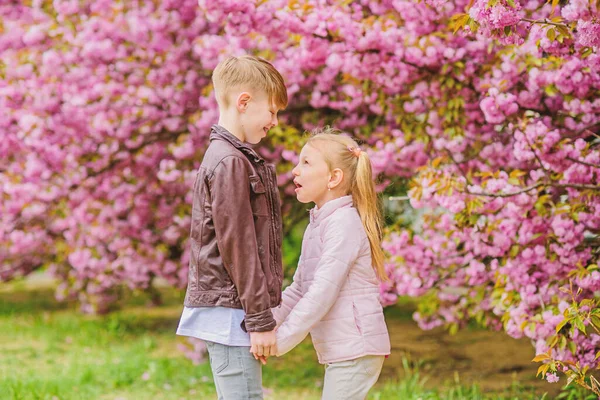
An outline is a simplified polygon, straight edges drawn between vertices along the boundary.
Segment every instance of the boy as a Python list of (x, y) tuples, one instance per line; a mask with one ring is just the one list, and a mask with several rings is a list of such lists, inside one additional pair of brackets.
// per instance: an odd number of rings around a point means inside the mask
[(218, 124), (211, 128), (210, 143), (196, 177), (193, 200), (189, 278), (184, 309), (177, 334), (199, 338), (206, 342), (215, 384), (219, 399), (262, 399), (262, 372), (260, 363), (276, 353), (275, 321), (270, 308), (280, 305), (283, 274), (281, 256), (282, 226), (279, 196), (274, 166), (268, 164), (246, 143), (257, 144), (278, 123), (277, 112), (287, 106), (287, 91), (282, 77), (276, 69), (266, 61), (252, 56), (228, 57), (216, 67), (212, 77), (220, 115)]

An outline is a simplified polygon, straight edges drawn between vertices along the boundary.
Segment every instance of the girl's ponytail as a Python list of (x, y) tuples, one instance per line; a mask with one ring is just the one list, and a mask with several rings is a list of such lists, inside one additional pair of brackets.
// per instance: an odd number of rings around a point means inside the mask
[(366, 232), (371, 248), (372, 264), (378, 278), (382, 281), (388, 281), (384, 266), (384, 254), (381, 247), (382, 235), (382, 222), (381, 209), (372, 176), (372, 169), (370, 159), (367, 153), (363, 151), (359, 151), (354, 182), (351, 187), (351, 192), (355, 206), (359, 214)]

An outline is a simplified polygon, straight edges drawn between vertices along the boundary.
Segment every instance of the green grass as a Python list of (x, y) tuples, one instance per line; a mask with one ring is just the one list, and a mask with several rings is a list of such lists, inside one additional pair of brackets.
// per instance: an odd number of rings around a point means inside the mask
[[(0, 399), (147, 399), (216, 398), (209, 365), (205, 363), (196, 366), (184, 356), (177, 346), (187, 343), (185, 338), (175, 336), (181, 305), (180, 294), (170, 290), (164, 290), (165, 306), (154, 308), (144, 307), (144, 296), (132, 297), (129, 307), (106, 316), (88, 316), (78, 313), (74, 308), (55, 303), (51, 289), (26, 290), (18, 284), (9, 289), (5, 283), (0, 292)], [(264, 371), (264, 384), (271, 398), (319, 399), (322, 368), (317, 362), (311, 343), (302, 344), (290, 357), (270, 360)]]
[[(187, 341), (174, 335), (181, 310), (181, 293), (168, 289), (162, 290), (165, 306), (149, 308), (143, 304), (148, 300), (141, 294), (127, 299), (127, 308), (105, 316), (88, 316), (78, 313), (74, 307), (54, 302), (51, 288), (32, 289), (22, 283), (8, 284), (0, 284), (0, 399), (205, 399), (216, 398), (209, 365), (205, 363), (193, 365), (177, 347)], [(281, 359), (271, 359), (263, 371), (267, 399), (319, 399), (324, 370), (317, 362), (315, 353), (309, 341), (305, 341), (296, 349)], [(452, 399), (534, 399), (540, 398), (517, 387), (503, 394), (485, 395), (476, 385), (466, 386), (457, 381), (436, 389), (427, 388), (426, 377), (422, 376), (417, 366), (405, 362), (405, 375), (401, 381), (381, 380), (371, 394), (370, 399), (401, 399), (405, 400)], [(406, 319), (406, 313), (399, 311), (387, 312), (389, 318)]]

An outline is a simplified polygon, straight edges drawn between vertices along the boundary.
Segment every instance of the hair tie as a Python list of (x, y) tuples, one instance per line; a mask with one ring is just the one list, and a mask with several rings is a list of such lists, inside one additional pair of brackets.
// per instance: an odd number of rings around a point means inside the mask
[(349, 145), (348, 150), (353, 153), (354, 156), (358, 158), (359, 157), (362, 150), (358, 147), (354, 147), (350, 146)]

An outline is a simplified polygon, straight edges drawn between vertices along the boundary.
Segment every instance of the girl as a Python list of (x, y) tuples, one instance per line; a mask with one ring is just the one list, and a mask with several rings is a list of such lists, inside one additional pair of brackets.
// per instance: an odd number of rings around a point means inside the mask
[(369, 158), (352, 139), (338, 134), (334, 130), (327, 128), (313, 134), (301, 151), (298, 165), (292, 170), (298, 200), (303, 203), (315, 202), (316, 207), (310, 211), (310, 223), (305, 232), (299, 264), (291, 284), (283, 293), (282, 305), (272, 310), (277, 324), (277, 356), (286, 353), (302, 341), (310, 331), (320, 364), (325, 364), (325, 377), (322, 398), (327, 400), (338, 399), (364, 399), (380, 374), (385, 356), (390, 353), (390, 342), (379, 297), (379, 280), (387, 280), (383, 265), (380, 212)]

